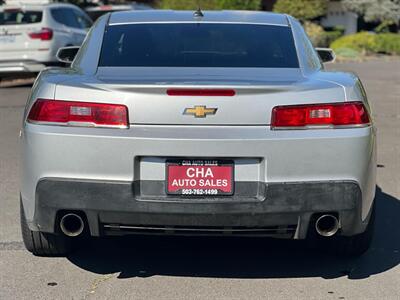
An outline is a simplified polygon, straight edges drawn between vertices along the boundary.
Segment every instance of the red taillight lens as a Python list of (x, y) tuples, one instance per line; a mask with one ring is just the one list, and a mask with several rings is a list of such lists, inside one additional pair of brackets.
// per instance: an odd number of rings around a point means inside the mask
[(170, 96), (233, 96), (235, 95), (235, 91), (230, 89), (168, 89), (166, 93)]
[(349, 102), (347, 103), (323, 104), (283, 106), (274, 107), (272, 114), (271, 127), (275, 128), (284, 127), (292, 128), (295, 127), (318, 126), (346, 126), (365, 125), (370, 123), (370, 117), (365, 107), (362, 102)]
[(28, 116), (28, 121), (33, 123), (50, 124), (70, 126), (101, 127), (105, 127), (128, 128), (128, 108), (124, 105), (81, 102), (52, 100), (38, 99), (34, 104), (31, 109)]
[(39, 31), (37, 31), (29, 33), (29, 37), (32, 39), (39, 39), (43, 41), (47, 41), (52, 39), (53, 37), (53, 30), (49, 28), (43, 28)]

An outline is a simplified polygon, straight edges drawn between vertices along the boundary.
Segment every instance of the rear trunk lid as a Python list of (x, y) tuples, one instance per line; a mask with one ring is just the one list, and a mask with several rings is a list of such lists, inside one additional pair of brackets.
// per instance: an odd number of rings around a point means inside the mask
[[(344, 101), (344, 93), (342, 88), (337, 84), (304, 77), (299, 69), (233, 68), (124, 68), (104, 67), (99, 69), (96, 76), (83, 78), (79, 76), (73, 80), (67, 81), (58, 86), (56, 92), (56, 99), (63, 100), (90, 101), (95, 102), (122, 103), (128, 106), (130, 124), (196, 125), (270, 125), (272, 107), (280, 105), (339, 102)], [(224, 96), (168, 95), (169, 89), (180, 90), (194, 89), (204, 91), (227, 90), (234, 91), (234, 96)], [(196, 116), (196, 109), (203, 107), (209, 114)]]

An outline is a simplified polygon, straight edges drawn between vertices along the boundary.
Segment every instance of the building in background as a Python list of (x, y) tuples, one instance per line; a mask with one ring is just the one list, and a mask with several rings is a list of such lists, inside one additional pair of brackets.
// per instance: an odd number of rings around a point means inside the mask
[(358, 15), (345, 9), (340, 1), (329, 1), (327, 12), (326, 16), (320, 19), (320, 25), (326, 28), (343, 27), (345, 35), (350, 34), (356, 33), (358, 30)]

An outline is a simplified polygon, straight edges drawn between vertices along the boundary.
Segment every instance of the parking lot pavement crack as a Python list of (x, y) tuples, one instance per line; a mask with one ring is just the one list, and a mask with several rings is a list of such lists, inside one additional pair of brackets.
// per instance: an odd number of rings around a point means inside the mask
[(108, 274), (104, 275), (94, 279), (92, 282), (90, 289), (86, 295), (84, 299), (89, 299), (87, 298), (94, 294), (95, 294), (99, 286), (114, 277), (115, 277), (116, 274)]

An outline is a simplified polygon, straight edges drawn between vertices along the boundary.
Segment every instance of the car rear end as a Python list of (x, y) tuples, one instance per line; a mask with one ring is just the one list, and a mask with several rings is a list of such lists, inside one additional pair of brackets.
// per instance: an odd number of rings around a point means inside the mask
[[(94, 75), (79, 75), (59, 74), (61, 84), (38, 87), (27, 107), (23, 136), (23, 173), (21, 194), (27, 220), (31, 229), (49, 233), (77, 233), (79, 226), (64, 230), (63, 223), (88, 226), (88, 232), (94, 236), (140, 233), (157, 233), (224, 235), (257, 235), (301, 239), (305, 239), (321, 217), (343, 236), (353, 236), (365, 232), (374, 198), (375, 166), (375, 136), (368, 105), (360, 87), (353, 87), (349, 76), (340, 84), (320, 72), (305, 74), (290, 23), (286, 17), (280, 15), (276, 24), (204, 22), (172, 22), (152, 24), (120, 24), (117, 14), (108, 21), (104, 35), (94, 29), (75, 63), (85, 67), (98, 54)], [(103, 48), (93, 52), (95, 42), (101, 36)], [(50, 74), (43, 74), (44, 82)], [(90, 58), (85, 51), (92, 51)]]
[(0, 76), (11, 73), (18, 72), (39, 72), (46, 64), (55, 60), (55, 56), (49, 53), (53, 37), (53, 29), (46, 27), (46, 20), (47, 16), (44, 6), (26, 6), (6, 5), (0, 7)]

